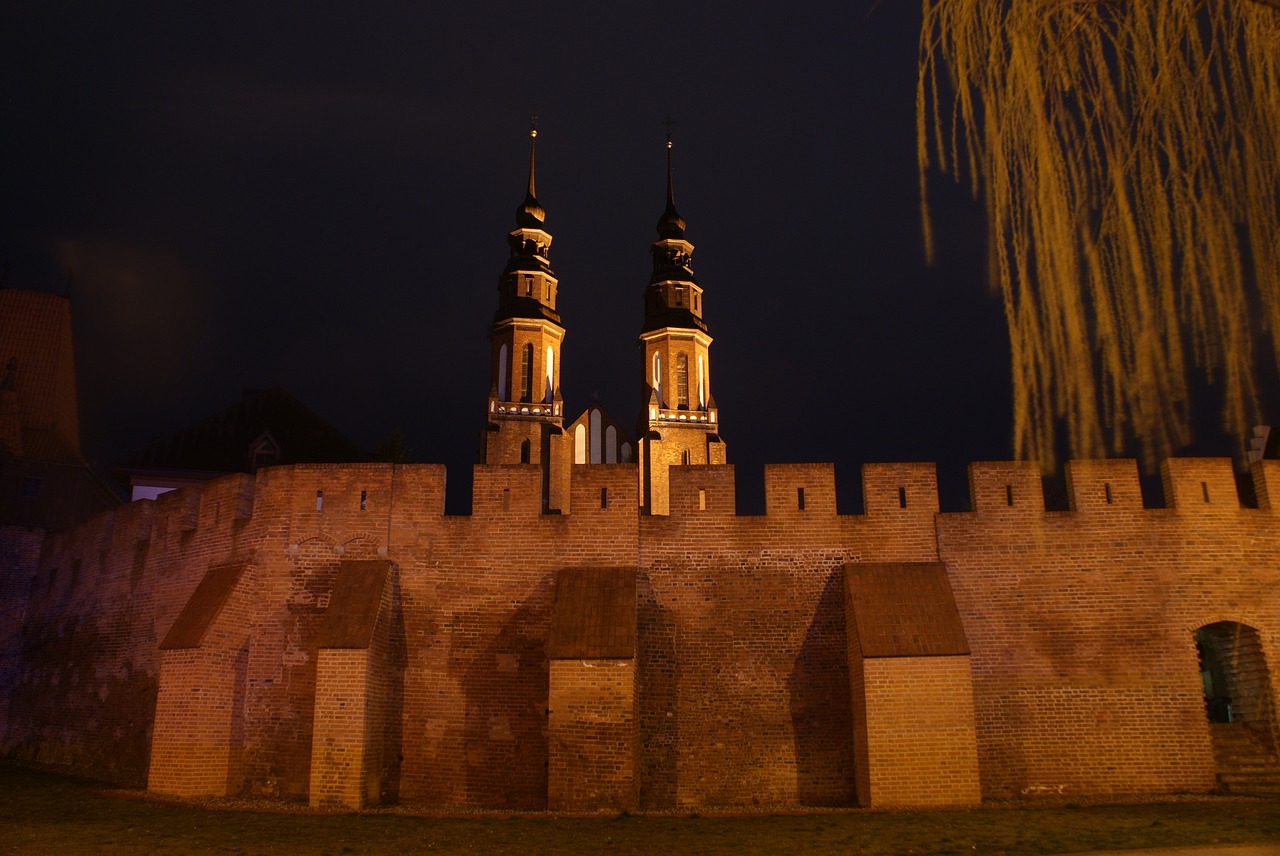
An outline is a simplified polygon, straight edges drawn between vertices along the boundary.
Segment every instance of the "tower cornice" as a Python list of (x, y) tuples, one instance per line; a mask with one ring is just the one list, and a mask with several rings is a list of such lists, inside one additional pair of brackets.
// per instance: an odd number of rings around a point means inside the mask
[(715, 339), (703, 330), (691, 327), (679, 327), (662, 327), (642, 332), (638, 338), (638, 342), (642, 344), (662, 339), (668, 339), (678, 341), (686, 341), (690, 340), (705, 347), (709, 347)]

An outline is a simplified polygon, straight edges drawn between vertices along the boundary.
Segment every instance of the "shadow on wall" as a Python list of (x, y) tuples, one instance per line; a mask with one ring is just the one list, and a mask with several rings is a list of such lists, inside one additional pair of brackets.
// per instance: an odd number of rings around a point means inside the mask
[[(154, 664), (138, 664), (127, 658), (114, 669), (90, 672), (81, 668), (91, 652), (107, 651), (121, 645), (120, 634), (107, 617), (91, 613), (71, 614), (70, 583), (57, 604), (42, 614), (32, 614), (22, 629), (20, 663), (41, 665), (25, 669), (13, 690), (2, 750), (3, 756), (52, 766), (65, 766), (77, 773), (126, 787), (145, 787), (158, 685)], [(114, 735), (111, 741), (85, 740), (82, 735), (93, 732)]]
[(229, 753), (225, 793), (232, 795), (240, 794), (244, 789), (245, 769), (244, 764), (246, 740), (246, 700), (248, 683), (249, 643), (248, 638), (238, 650), (232, 665), (233, 671), (231, 694), (231, 707), (229, 737)]
[[(287, 594), (279, 627), (263, 635), (253, 644), (278, 645), (282, 654), (276, 674), (260, 683), (249, 695), (246, 714), (250, 722), (257, 724), (244, 753), (247, 792), (254, 796), (304, 797), (309, 793), (319, 633), (340, 566), (331, 540), (314, 536), (300, 543), (300, 549), (290, 562)], [(353, 542), (346, 545), (348, 557), (363, 557), (364, 544)]]
[(637, 773), (640, 780), (639, 803), (644, 809), (676, 806), (678, 793), (679, 721), (678, 697), (679, 667), (676, 656), (676, 624), (672, 611), (657, 602), (647, 573), (641, 571), (637, 578), (637, 649), (639, 754)]
[(380, 791), (380, 798), (383, 805), (398, 802), (403, 750), (403, 717), (405, 682), (404, 678), (408, 660), (402, 593), (399, 572), (393, 572), (390, 579), (391, 587), (391, 620), (387, 668), (389, 685), (386, 689), (386, 708), (382, 717), (383, 737)]
[[(549, 630), (554, 574), (547, 574), (528, 595), (511, 600), (521, 604), (491, 637), (485, 627), (467, 628), (472, 632), (454, 633), (450, 658), (456, 660), (470, 660), (462, 680), (466, 699), (465, 728), (466, 786), (467, 803), (479, 806), (534, 810), (545, 809), (547, 800), (548, 757), (546, 719), (549, 697), (549, 663), (544, 649)], [(472, 649), (470, 640), (492, 639), (482, 650)], [(454, 621), (480, 621), (480, 614), (455, 617)]]
[(787, 679), (795, 747), (798, 804), (806, 806), (848, 806), (856, 803), (853, 717), (850, 690), (843, 572), (837, 568), (829, 573), (793, 668)]

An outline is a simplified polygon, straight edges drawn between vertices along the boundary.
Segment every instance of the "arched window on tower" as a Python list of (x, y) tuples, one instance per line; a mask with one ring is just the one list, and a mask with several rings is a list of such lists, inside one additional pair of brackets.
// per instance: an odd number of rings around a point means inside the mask
[(510, 391), (508, 385), (508, 367), (509, 353), (507, 344), (503, 343), (500, 347), (498, 362), (497, 394), (500, 401), (510, 401)]
[(586, 427), (582, 424), (578, 424), (574, 433), (575, 443), (574, 464), (583, 464), (587, 463), (587, 436)]
[(520, 449), (520, 463), (525, 464), (530, 463), (531, 455), (531, 446), (530, 441), (527, 439), (522, 442)]
[(662, 359), (660, 353), (655, 352), (653, 356), (652, 381), (652, 386), (656, 394), (657, 401), (659, 407), (663, 407), (662, 368)]
[(677, 354), (676, 363), (677, 407), (688, 410), (689, 400), (688, 371), (688, 361), (686, 353)]
[(521, 401), (528, 402), (532, 400), (533, 377), (533, 347), (532, 342), (524, 345), (522, 363), (522, 378)]
[(545, 373), (545, 392), (544, 403), (551, 403), (554, 395), (554, 351), (552, 347), (548, 345), (546, 354)]
[(703, 355), (697, 356), (697, 379), (698, 405), (700, 409), (705, 409), (706, 405), (706, 390), (704, 364)]

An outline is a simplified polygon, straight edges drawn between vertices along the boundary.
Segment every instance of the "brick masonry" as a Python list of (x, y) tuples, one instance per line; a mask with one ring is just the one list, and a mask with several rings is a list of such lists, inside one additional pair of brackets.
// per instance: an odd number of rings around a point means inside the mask
[[(34, 580), (3, 589), (4, 678), (12, 686), (3, 733), (6, 754), (167, 793), (250, 793), (345, 806), (391, 801), (510, 809), (967, 803), (1016, 795), (1205, 792), (1214, 786), (1214, 769), (1194, 638), (1199, 628), (1241, 626), (1251, 668), (1237, 677), (1263, 727), (1274, 728), (1276, 641), (1280, 620), (1280, 462), (1264, 461), (1255, 469), (1260, 509), (1239, 506), (1228, 461), (1184, 459), (1165, 466), (1167, 509), (1143, 509), (1132, 462), (1073, 462), (1069, 470), (1070, 511), (1046, 512), (1036, 471), (1022, 464), (973, 464), (971, 513), (939, 513), (932, 465), (874, 465), (863, 468), (864, 515), (838, 515), (830, 465), (779, 465), (766, 469), (766, 515), (736, 515), (732, 466), (680, 466), (669, 471), (669, 515), (641, 514), (636, 465), (573, 466), (566, 513), (542, 514), (543, 472), (535, 465), (478, 466), (470, 517), (443, 515), (444, 469), (427, 465), (301, 465), (230, 477), (102, 514), (43, 543)], [(850, 654), (857, 612), (846, 605), (848, 574), (861, 565), (943, 567), (969, 653), (877, 658)], [(549, 658), (557, 579), (564, 570), (634, 570), (634, 650), (631, 657)], [(362, 601), (366, 634), (333, 648), (329, 613), (345, 563), (382, 561), (388, 571), (375, 603)], [(236, 567), (234, 584), (200, 594), (203, 580)], [(928, 704), (938, 693), (973, 706)]]
[(636, 807), (638, 794), (636, 768), (638, 749), (635, 716), (635, 665), (631, 658), (623, 660), (553, 660), (550, 664), (548, 721), (548, 808), (554, 810), (632, 809)]

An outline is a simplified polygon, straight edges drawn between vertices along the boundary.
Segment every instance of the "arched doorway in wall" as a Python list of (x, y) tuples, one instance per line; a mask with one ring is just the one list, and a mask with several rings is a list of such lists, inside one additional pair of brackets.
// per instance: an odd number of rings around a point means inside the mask
[(1271, 678), (1257, 629), (1235, 621), (1223, 621), (1203, 626), (1194, 632), (1204, 693), (1204, 709), (1209, 722), (1220, 783), (1227, 791), (1250, 793), (1259, 775), (1272, 776), (1277, 772), (1275, 712)]
[(1195, 635), (1198, 659), (1203, 690), (1206, 715), (1211, 723), (1224, 723), (1232, 721), (1231, 697), (1226, 681), (1226, 658), (1218, 635), (1206, 628), (1201, 628)]
[(1195, 634), (1205, 695), (1206, 714), (1211, 722), (1244, 722), (1270, 735), (1274, 717), (1272, 687), (1269, 670), (1264, 658), (1259, 634), (1255, 628), (1234, 621), (1224, 621), (1200, 627)]

